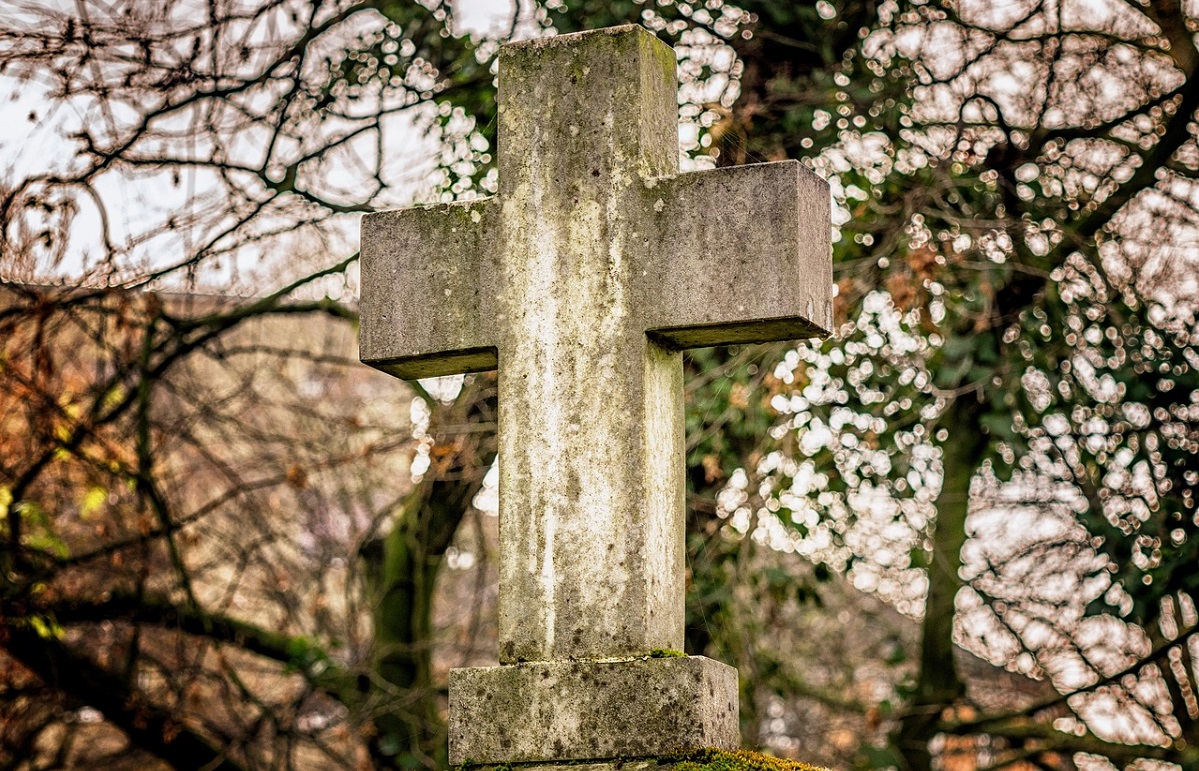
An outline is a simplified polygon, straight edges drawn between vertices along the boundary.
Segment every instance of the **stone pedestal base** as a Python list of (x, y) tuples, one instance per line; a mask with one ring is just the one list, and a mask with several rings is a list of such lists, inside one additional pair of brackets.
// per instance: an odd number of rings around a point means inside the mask
[(739, 744), (737, 675), (734, 668), (703, 657), (674, 657), (605, 662), (571, 661), (535, 662), (495, 667), (451, 670), (449, 688), (450, 713), (449, 758), (452, 764), (539, 762), (652, 757), (700, 747), (736, 748)]

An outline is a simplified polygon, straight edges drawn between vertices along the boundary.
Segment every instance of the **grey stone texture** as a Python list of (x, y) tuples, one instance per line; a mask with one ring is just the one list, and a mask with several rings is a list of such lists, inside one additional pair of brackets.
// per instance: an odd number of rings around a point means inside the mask
[(502, 662), (643, 655), (656, 648), (682, 648), (684, 500), (681, 352), (686, 347), (824, 335), (831, 322), (828, 192), (824, 182), (796, 162), (784, 162), (679, 175), (674, 51), (640, 27), (626, 26), (504, 46), (499, 62), (499, 196), (489, 200), (370, 214), (362, 221), (362, 360), (403, 378), (423, 377), (499, 367), (500, 506), (501, 522), (500, 658)]
[(492, 199), (366, 215), (362, 224), (361, 358), (364, 362), (404, 379), (498, 368), (500, 553), (499, 668), (451, 673), (451, 747), (456, 761), (496, 762), (646, 755), (677, 748), (736, 745), (735, 673), (711, 661), (687, 658), (637, 661), (655, 650), (684, 647), (684, 446), (682, 348), (822, 336), (832, 324), (829, 198), (826, 184), (798, 163), (787, 162), (678, 174), (676, 59), (672, 49), (638, 26), (626, 26), (507, 45), (499, 56), (498, 135), (499, 193)]
[(456, 716), (451, 725), (449, 750), (451, 763), (482, 763), (641, 758), (664, 755), (682, 748), (715, 747), (731, 749), (738, 745), (738, 694), (736, 670), (702, 656), (590, 662), (537, 662), (496, 667), (451, 670), (449, 711)]

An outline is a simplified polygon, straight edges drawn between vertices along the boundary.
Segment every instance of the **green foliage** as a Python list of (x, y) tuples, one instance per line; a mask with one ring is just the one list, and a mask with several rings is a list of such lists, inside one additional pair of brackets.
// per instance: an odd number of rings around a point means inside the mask
[(50, 516), (39, 502), (34, 500), (26, 500), (14, 505), (15, 512), (21, 519), (25, 529), (24, 544), (30, 548), (60, 559), (69, 557), (69, 548), (64, 540), (60, 537)]
[(108, 492), (105, 488), (98, 486), (92, 486), (87, 489), (80, 503), (80, 519), (87, 520), (96, 515), (102, 508), (108, 499)]
[(684, 652), (672, 649), (652, 649), (649, 654), (650, 658), (664, 658), (687, 657)]
[(299, 672), (319, 674), (329, 666), (331, 662), (329, 656), (324, 647), (316, 640), (302, 636), (295, 636), (286, 639), (284, 648), (289, 659), (286, 666), (289, 672)]
[(17, 626), (29, 626), (37, 636), (45, 640), (57, 640), (63, 637), (64, 631), (62, 627), (56, 622), (52, 616), (40, 614), (31, 614), (19, 622)]

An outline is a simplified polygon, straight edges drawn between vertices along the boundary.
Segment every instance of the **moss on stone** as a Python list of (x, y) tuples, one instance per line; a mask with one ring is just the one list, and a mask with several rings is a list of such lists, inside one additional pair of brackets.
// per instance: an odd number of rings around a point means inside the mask
[(681, 651), (672, 649), (659, 648), (651, 650), (649, 654), (650, 658), (673, 658), (686, 657), (685, 653)]
[(670, 767), (670, 771), (823, 771), (823, 769), (796, 761), (782, 759), (747, 750), (728, 751), (711, 748), (705, 748), (658, 760), (660, 765)]

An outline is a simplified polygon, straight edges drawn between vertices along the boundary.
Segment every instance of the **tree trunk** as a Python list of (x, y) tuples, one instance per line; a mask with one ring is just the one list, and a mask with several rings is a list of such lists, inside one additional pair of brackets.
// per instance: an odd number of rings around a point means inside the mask
[(371, 742), (371, 753), (377, 768), (447, 768), (445, 724), (441, 717), (440, 688), (432, 674), (433, 601), (437, 578), (446, 552), (496, 456), (495, 432), (496, 398), (494, 375), (481, 375), (467, 380), (454, 404), (441, 408), (435, 405), (429, 429), (434, 436), (434, 461), (424, 478), (404, 500), (390, 534), (363, 547), (369, 593), (374, 602), (375, 656), (373, 679), (368, 688), (382, 705), (373, 710), (376, 733)]
[(932, 763), (928, 745), (934, 734), (933, 727), (944, 709), (963, 696), (965, 689), (954, 664), (953, 632), (956, 596), (962, 584), (959, 572), (962, 565), (961, 551), (966, 539), (966, 523), (971, 482), (988, 449), (988, 438), (981, 423), (981, 406), (971, 394), (957, 398), (949, 405), (939, 421), (939, 427), (948, 431), (948, 440), (942, 444), (943, 484), (935, 503), (937, 515), (927, 567), (929, 586), (921, 632), (920, 666), (914, 696), (893, 740), (909, 771), (930, 771)]

